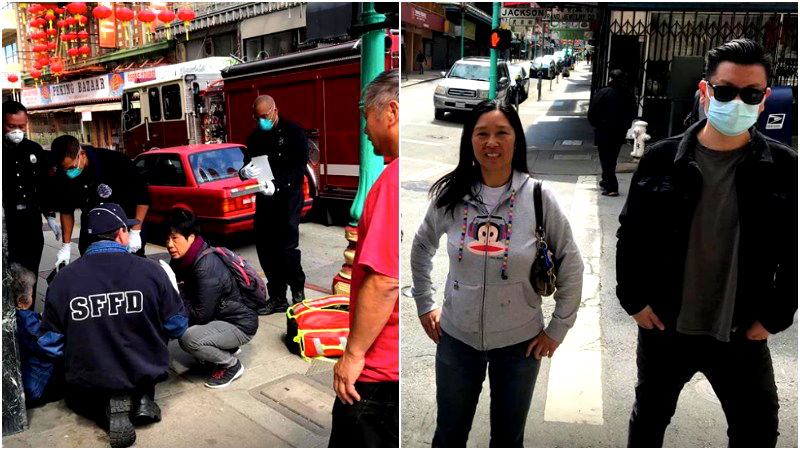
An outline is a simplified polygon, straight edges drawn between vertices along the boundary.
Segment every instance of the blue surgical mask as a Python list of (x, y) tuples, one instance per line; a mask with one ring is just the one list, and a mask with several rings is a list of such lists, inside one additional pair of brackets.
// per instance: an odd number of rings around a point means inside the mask
[(273, 127), (273, 122), (271, 119), (267, 118), (259, 118), (258, 125), (259, 123), (259, 128), (264, 131), (270, 131)]
[(66, 170), (66, 174), (68, 178), (73, 179), (77, 177), (81, 174), (82, 170), (82, 168), (71, 168)]
[(728, 102), (723, 102), (717, 101), (714, 97), (710, 97), (709, 108), (707, 114), (708, 120), (715, 129), (724, 135), (729, 136), (737, 136), (745, 132), (756, 123), (759, 113), (759, 104), (753, 105), (746, 104), (739, 99), (735, 99)]

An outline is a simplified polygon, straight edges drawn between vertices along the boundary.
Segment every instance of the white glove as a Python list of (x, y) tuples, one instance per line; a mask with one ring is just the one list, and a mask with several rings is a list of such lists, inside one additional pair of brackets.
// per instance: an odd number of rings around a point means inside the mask
[(64, 243), (59, 251), (58, 250), (55, 266), (57, 268), (62, 264), (69, 264), (71, 256), (71, 251), (72, 243)]
[(47, 216), (46, 219), (49, 227), (53, 232), (56, 240), (59, 241), (61, 240), (62, 232), (60, 225), (56, 222), (55, 217), (51, 217)]
[(140, 234), (142, 230), (135, 230), (131, 229), (129, 235), (129, 250), (132, 254), (136, 252), (142, 248), (142, 242)]
[(273, 182), (271, 181), (266, 181), (264, 184), (260, 185), (260, 187), (259, 192), (267, 196), (272, 196), (275, 192), (275, 186)]
[(244, 177), (248, 179), (257, 178), (261, 173), (261, 169), (256, 166), (253, 162), (250, 162), (241, 169), (241, 173)]
[(175, 273), (169, 265), (163, 260), (159, 260), (160, 265), (167, 275), (170, 281), (176, 292), (180, 293), (177, 282)]

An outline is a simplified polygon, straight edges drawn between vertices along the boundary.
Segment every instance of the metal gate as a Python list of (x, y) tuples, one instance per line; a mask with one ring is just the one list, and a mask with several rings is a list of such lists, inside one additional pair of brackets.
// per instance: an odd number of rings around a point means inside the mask
[(675, 77), (691, 77), (693, 82), (699, 81), (703, 73), (671, 73), (671, 63), (675, 56), (704, 57), (709, 50), (727, 41), (738, 38), (750, 38), (760, 43), (771, 58), (772, 66), (767, 83), (772, 86), (793, 86), (795, 93), (798, 84), (797, 65), (797, 37), (798, 13), (775, 12), (665, 11), (624, 11), (603, 9), (600, 15), (599, 45), (595, 60), (592, 87), (593, 92), (606, 83), (609, 71), (618, 68), (626, 71), (639, 102), (641, 116), (649, 123), (648, 131), (656, 140), (684, 130), (680, 122), (670, 127), (670, 114), (682, 114), (674, 108), (684, 109), (690, 107), (692, 98), (671, 98), (668, 87)]

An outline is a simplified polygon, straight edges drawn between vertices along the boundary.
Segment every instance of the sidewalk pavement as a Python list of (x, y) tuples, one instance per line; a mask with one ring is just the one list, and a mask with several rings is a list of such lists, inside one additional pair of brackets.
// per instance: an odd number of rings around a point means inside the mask
[(410, 72), (403, 72), (401, 78), (401, 88), (403, 88), (439, 79), (442, 78), (441, 74), (441, 70), (431, 70), (429, 69), (424, 71), (424, 74), (419, 74), (418, 70)]
[[(156, 386), (156, 399), (162, 410), (162, 422), (137, 428), (137, 440), (133, 447), (326, 447), (330, 433), (331, 411), (335, 397), (332, 387), (332, 363), (324, 361), (307, 362), (288, 351), (284, 343), (286, 317), (282, 313), (259, 317), (259, 329), (253, 340), (242, 347), (240, 358), (245, 368), (244, 374), (227, 388), (211, 390), (202, 385), (209, 373), (189, 355), (181, 350), (176, 340), (169, 343), (171, 361), (167, 380)], [(21, 433), (3, 437), (2, 445), (6, 447), (108, 447), (108, 435), (91, 421), (75, 414), (61, 401), (28, 410), (29, 429)], [(42, 266), (49, 268), (60, 246), (44, 223), (45, 239)], [(44, 278), (50, 270), (40, 271), (38, 311), (47, 286)], [(163, 255), (163, 248), (148, 245), (147, 256)], [(309, 299), (324, 295), (307, 289)], [(78, 236), (77, 226), (73, 236)]]

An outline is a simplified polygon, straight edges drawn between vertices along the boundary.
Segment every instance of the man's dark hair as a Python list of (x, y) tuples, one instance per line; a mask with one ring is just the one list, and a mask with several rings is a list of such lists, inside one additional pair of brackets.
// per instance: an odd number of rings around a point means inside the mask
[(120, 230), (123, 227), (120, 227), (116, 229), (108, 232), (95, 235), (94, 236), (95, 240), (98, 241), (116, 241), (118, 235)]
[(51, 147), (53, 161), (57, 164), (63, 162), (68, 156), (71, 160), (76, 158), (80, 149), (80, 143), (76, 137), (69, 135), (63, 135), (58, 137), (52, 142)]
[(609, 74), (611, 81), (623, 82), (627, 80), (627, 74), (623, 71), (619, 69), (612, 69)]
[(770, 75), (771, 64), (761, 45), (754, 40), (741, 38), (729, 41), (709, 51), (707, 55), (707, 62), (705, 72), (708, 79), (713, 76), (719, 64), (726, 61), (742, 65), (749, 65), (758, 64), (763, 66), (765, 70), (768, 80)]
[(27, 115), (27, 110), (24, 105), (16, 101), (12, 100), (8, 100), (3, 103), (2, 107), (3, 117), (4, 122), (5, 120), (5, 116), (8, 114), (12, 115), (16, 114), (20, 112), (25, 112)]
[(173, 232), (180, 234), (186, 238), (193, 234), (199, 236), (199, 232), (196, 221), (196, 217), (191, 210), (178, 207), (174, 207), (169, 213), (166, 222), (170, 233)]

